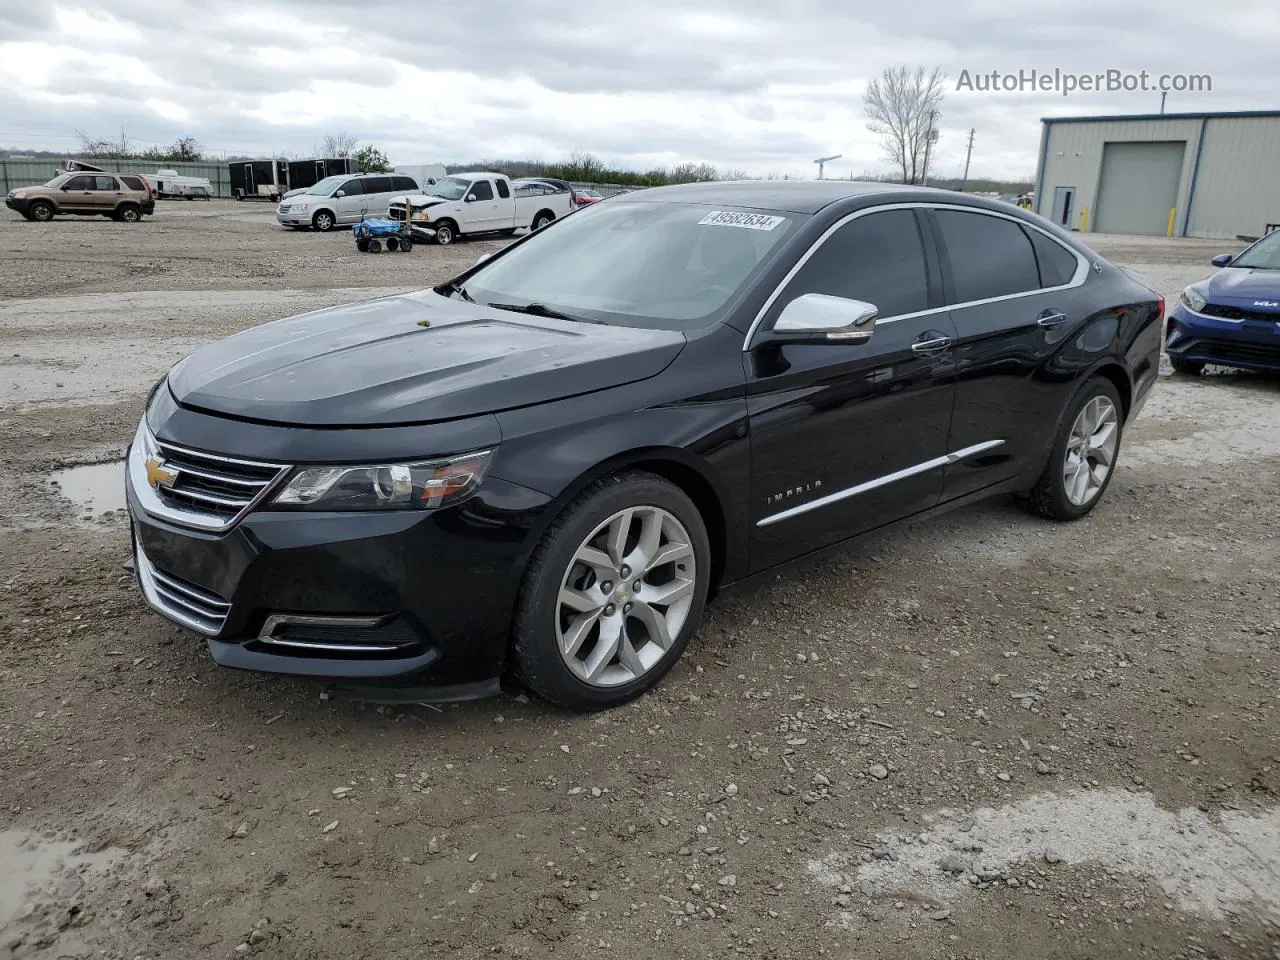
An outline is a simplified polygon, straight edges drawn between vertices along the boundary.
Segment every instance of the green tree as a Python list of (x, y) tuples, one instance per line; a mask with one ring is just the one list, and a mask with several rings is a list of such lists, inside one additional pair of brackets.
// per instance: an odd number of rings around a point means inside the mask
[(351, 156), (354, 161), (359, 172), (387, 172), (392, 169), (387, 156), (374, 145), (370, 144), (359, 149)]

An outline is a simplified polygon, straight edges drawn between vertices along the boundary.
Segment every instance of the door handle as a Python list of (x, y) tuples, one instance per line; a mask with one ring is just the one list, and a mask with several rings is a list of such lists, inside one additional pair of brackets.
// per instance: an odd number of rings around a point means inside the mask
[(919, 354), (931, 354), (941, 352), (951, 345), (952, 338), (944, 335), (929, 333), (912, 343), (911, 350)]
[(1060, 311), (1053, 310), (1049, 310), (1044, 312), (1038, 317), (1036, 321), (1039, 326), (1043, 328), (1050, 328), (1058, 326), (1065, 322), (1067, 319), (1066, 315)]

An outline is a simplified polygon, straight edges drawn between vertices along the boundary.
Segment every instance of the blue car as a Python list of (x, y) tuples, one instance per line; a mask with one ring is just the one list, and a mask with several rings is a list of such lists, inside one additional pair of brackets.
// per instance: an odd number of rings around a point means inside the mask
[(1280, 373), (1280, 229), (1261, 238), (1237, 256), (1223, 254), (1210, 261), (1222, 269), (1208, 279), (1186, 286), (1168, 319), (1165, 346), (1175, 372), (1196, 375), (1208, 364)]

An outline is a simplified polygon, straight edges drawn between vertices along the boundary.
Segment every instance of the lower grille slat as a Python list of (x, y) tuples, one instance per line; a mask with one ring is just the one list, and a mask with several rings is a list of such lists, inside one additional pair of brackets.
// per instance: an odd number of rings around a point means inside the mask
[(137, 573), (145, 598), (154, 609), (181, 624), (208, 636), (214, 636), (221, 632), (232, 604), (214, 593), (156, 568), (140, 548), (135, 553)]

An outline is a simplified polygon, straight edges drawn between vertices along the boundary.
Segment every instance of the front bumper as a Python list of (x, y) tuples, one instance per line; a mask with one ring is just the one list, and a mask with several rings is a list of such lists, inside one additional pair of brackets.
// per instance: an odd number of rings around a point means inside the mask
[(295, 211), (281, 212), (277, 209), (276, 218), (280, 224), (290, 226), (307, 225), (311, 225), (311, 215), (310, 211)]
[(550, 498), (490, 476), (468, 500), (438, 511), (310, 512), (251, 510), (225, 531), (201, 531), (149, 513), (136, 487), (139, 476), (129, 469), (126, 482), (136, 574), (144, 599), (155, 612), (206, 638), (212, 659), (225, 667), (336, 680), (393, 699), (447, 700), (494, 693), (501, 673), (531, 526)]
[(30, 201), (26, 199), (7, 196), (5, 202), (7, 207), (25, 216), (29, 207)]
[(1271, 372), (1280, 372), (1280, 313), (1274, 321), (1252, 319), (1237, 321), (1218, 318), (1194, 312), (1179, 301), (1169, 317), (1165, 338), (1165, 352), (1178, 359)]

